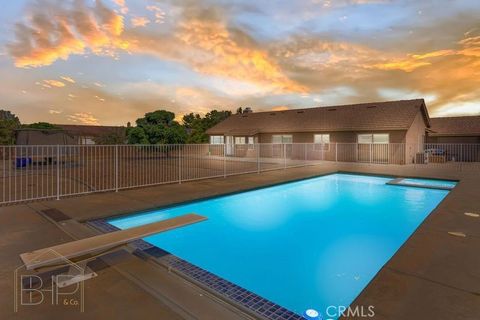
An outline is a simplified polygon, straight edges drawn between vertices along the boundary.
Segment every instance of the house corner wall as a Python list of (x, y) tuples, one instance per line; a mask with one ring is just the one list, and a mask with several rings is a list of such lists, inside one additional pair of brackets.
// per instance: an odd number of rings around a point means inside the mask
[(406, 146), (406, 164), (412, 163), (414, 160), (417, 153), (423, 152), (425, 140), (426, 128), (426, 124), (422, 112), (419, 111), (416, 116), (412, 124), (408, 130), (406, 134), (405, 140)]

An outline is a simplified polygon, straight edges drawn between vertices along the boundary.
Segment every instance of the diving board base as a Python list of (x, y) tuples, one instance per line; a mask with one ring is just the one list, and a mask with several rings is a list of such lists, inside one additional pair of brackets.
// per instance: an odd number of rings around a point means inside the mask
[(69, 266), (68, 272), (64, 274), (60, 274), (54, 277), (54, 282), (59, 288), (63, 288), (81, 282), (91, 279), (99, 275), (91, 269), (91, 268), (87, 266), (87, 262)]

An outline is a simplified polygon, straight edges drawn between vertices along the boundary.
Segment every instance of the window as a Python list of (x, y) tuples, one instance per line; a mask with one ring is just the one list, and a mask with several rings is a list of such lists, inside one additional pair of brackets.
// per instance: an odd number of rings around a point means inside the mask
[(86, 145), (92, 145), (96, 144), (94, 138), (92, 137), (81, 137), (81, 144)]
[(248, 148), (250, 149), (254, 149), (255, 140), (254, 137), (248, 137)]
[(282, 136), (280, 135), (273, 135), (272, 138), (272, 143), (274, 144), (278, 144), (282, 143)]
[(358, 143), (361, 144), (371, 144), (373, 141), (373, 135), (371, 134), (358, 134)]
[(245, 137), (235, 137), (235, 144), (245, 144), (246, 142), (246, 141)]
[(293, 142), (293, 138), (292, 135), (272, 135), (272, 143), (274, 144), (291, 143)]
[(314, 134), (314, 138), (315, 150), (329, 150), (330, 138), (330, 134)]
[(315, 134), (314, 137), (314, 143), (322, 144), (326, 144), (330, 143), (330, 135), (328, 134)]
[(389, 134), (358, 134), (358, 143), (361, 144), (388, 144), (389, 142)]
[(224, 136), (210, 136), (210, 144), (223, 144), (224, 142)]
[(378, 144), (388, 144), (389, 142), (389, 134), (374, 134), (373, 137), (373, 143)]

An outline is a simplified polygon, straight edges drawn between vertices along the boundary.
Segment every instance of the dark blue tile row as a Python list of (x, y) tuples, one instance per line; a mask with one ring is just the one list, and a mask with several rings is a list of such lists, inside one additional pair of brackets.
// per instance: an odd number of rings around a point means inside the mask
[[(219, 277), (182, 259), (148, 243), (143, 240), (138, 240), (133, 243), (134, 247), (156, 258), (162, 258), (163, 263), (199, 283), (200, 283), (221, 296), (235, 302), (249, 310), (268, 319), (275, 320), (300, 320), (305, 318), (248, 290), (247, 290), (229, 281)], [(99, 220), (89, 221), (88, 224), (103, 232), (110, 232), (120, 230), (105, 220), (101, 219)]]

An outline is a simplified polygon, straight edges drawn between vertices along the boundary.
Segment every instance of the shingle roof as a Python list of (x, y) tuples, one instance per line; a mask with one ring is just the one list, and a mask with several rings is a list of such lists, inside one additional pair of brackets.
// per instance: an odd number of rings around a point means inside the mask
[(480, 116), (463, 116), (461, 117), (451, 117), (435, 118), (431, 118), (431, 131), (430, 136), (476, 136), (480, 135)]
[(256, 133), (334, 131), (371, 130), (407, 130), (412, 124), (418, 112), (423, 112), (424, 119), (429, 127), (429, 117), (423, 99), (368, 103), (349, 105), (322, 107), (271, 112), (262, 112), (242, 114), (235, 114), (208, 130), (208, 134), (252, 135)]
[(39, 129), (24, 128), (16, 130), (16, 145), (60, 145), (73, 144), (75, 143), (74, 138), (63, 130), (57, 130), (53, 129), (45, 130)]
[(71, 125), (57, 124), (55, 125), (61, 128), (70, 134), (76, 136), (89, 136), (96, 137), (112, 133), (116, 133), (124, 137), (126, 131), (125, 127), (117, 126), (109, 126), (87, 125)]

